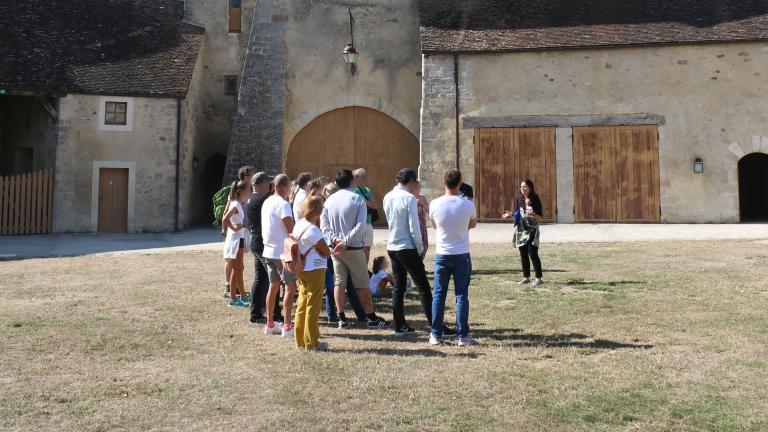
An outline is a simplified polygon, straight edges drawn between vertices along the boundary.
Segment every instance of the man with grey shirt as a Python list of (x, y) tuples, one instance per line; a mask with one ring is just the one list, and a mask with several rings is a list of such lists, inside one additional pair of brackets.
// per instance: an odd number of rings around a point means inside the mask
[(342, 170), (337, 173), (336, 182), (340, 190), (329, 197), (326, 202), (321, 217), (321, 229), (333, 250), (332, 258), (334, 267), (335, 277), (334, 295), (339, 317), (339, 328), (346, 328), (351, 326), (344, 313), (344, 307), (346, 303), (346, 295), (345, 291), (348, 278), (351, 276), (353, 286), (357, 289), (358, 295), (367, 315), (369, 328), (384, 328), (390, 324), (375, 314), (371, 293), (369, 289), (369, 279), (367, 265), (363, 250), (364, 242), (364, 233), (367, 216), (367, 208), (365, 200), (353, 191), (353, 174), (351, 170)]

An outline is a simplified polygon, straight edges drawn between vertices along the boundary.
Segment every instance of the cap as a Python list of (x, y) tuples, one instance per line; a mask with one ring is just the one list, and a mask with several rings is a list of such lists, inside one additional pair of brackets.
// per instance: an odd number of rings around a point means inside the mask
[(263, 172), (257, 172), (252, 178), (252, 184), (254, 185), (258, 185), (266, 182), (270, 182), (271, 183), (274, 179), (274, 177), (270, 176), (267, 174)]

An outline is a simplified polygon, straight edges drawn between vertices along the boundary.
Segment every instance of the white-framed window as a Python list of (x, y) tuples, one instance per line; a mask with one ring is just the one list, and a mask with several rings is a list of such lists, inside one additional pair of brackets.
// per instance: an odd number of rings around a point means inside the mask
[(133, 98), (128, 97), (106, 96), (101, 96), (99, 102), (99, 119), (98, 126), (99, 130), (108, 131), (116, 131), (123, 132), (132, 131), (133, 125)]

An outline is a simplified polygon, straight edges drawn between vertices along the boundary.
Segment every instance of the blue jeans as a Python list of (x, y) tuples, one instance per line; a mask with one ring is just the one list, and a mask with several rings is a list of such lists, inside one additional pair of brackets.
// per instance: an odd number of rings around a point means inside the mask
[(445, 303), (450, 280), (453, 276), (455, 289), (456, 305), (457, 331), (460, 337), (467, 337), (470, 331), (468, 322), (469, 308), (468, 290), (471, 278), (472, 266), (470, 254), (462, 254), (460, 255), (436, 255), (434, 267), (434, 295), (432, 303), (432, 318), (431, 335), (438, 338), (442, 337), (444, 322)]
[[(325, 306), (327, 318), (331, 321), (338, 321), (339, 317), (336, 308), (334, 293), (334, 286), (335, 282), (334, 277), (334, 270), (331, 258), (329, 256), (327, 269), (325, 275), (325, 283), (326, 291)], [(352, 287), (352, 283), (348, 283), (346, 291), (348, 300), (358, 320), (362, 321), (366, 321), (367, 319), (364, 308), (360, 302), (356, 289)]]

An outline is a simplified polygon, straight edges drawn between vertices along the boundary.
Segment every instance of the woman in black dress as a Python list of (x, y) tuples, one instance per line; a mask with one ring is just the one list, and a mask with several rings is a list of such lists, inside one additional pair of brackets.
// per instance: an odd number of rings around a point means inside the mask
[[(520, 193), (513, 201), (513, 210), (504, 214), (502, 218), (507, 219), (514, 216), (514, 212), (519, 211), (520, 222), (516, 234), (516, 244), (519, 250), (521, 258), (524, 278), (518, 283), (521, 285), (530, 283), (533, 287), (542, 284), (542, 265), (538, 254), (539, 244), (539, 229), (538, 224), (542, 221), (543, 213), (541, 199), (535, 191), (534, 183), (530, 179), (526, 179), (521, 182)], [(531, 261), (533, 265), (535, 273), (535, 279), (531, 282)]]

